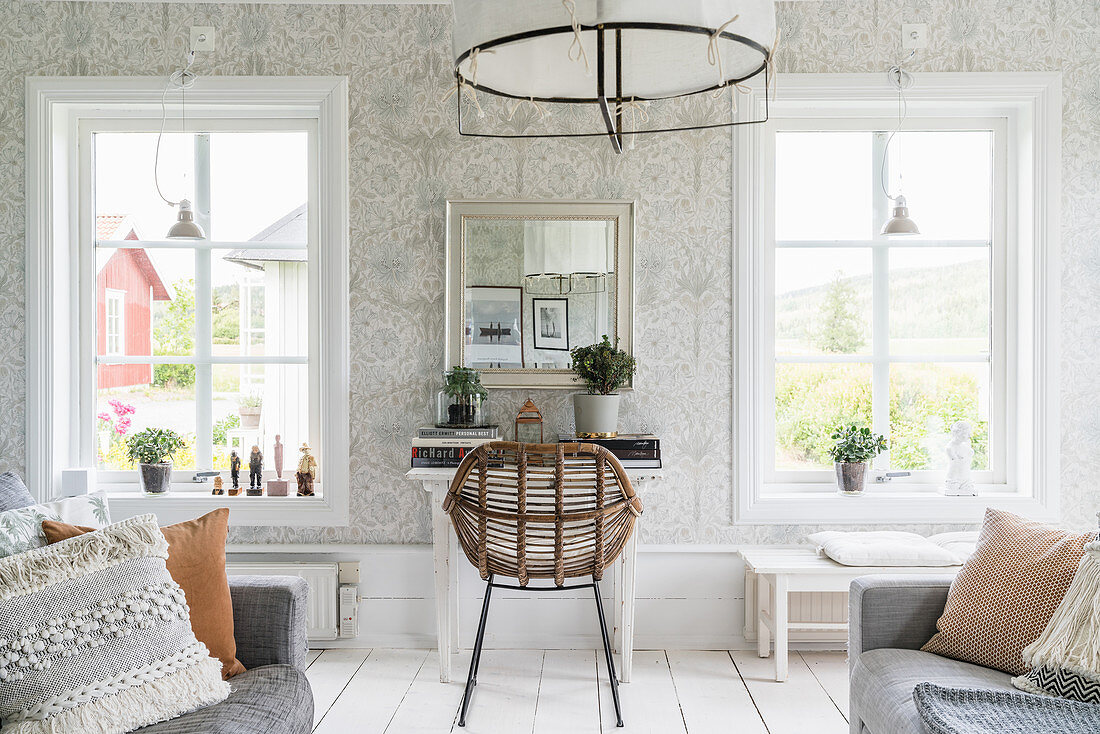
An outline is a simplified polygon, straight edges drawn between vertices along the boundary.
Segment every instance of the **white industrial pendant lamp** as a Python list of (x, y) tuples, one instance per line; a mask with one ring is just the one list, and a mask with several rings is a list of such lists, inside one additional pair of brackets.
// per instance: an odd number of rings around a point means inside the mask
[[(483, 137), (580, 137), (609, 136), (616, 151), (621, 152), (624, 135), (624, 112), (632, 114), (648, 102), (709, 92), (736, 85), (762, 73), (768, 78), (776, 39), (774, 0), (522, 0), (453, 0), (455, 24), (453, 37), (459, 134)], [(593, 105), (593, 121), (603, 127), (599, 132), (491, 134), (463, 129), (462, 94), (475, 98), (478, 91), (536, 105), (551, 103)], [(626, 135), (721, 127), (767, 120), (763, 119), (628, 131)]]
[(200, 225), (194, 221), (192, 206), (190, 201), (186, 198), (178, 202), (178, 208), (177, 221), (170, 228), (166, 236), (170, 239), (205, 239), (205, 233)]
[(154, 180), (158, 195), (170, 206), (177, 207), (177, 220), (168, 230), (166, 238), (172, 240), (199, 240), (207, 238), (204, 229), (195, 221), (191, 200), (184, 198), (177, 202), (171, 201), (162, 193), (159, 183), (159, 155), (166, 117), (165, 99), (170, 88), (176, 87), (181, 91), (182, 111), (181, 129), (186, 133), (186, 90), (193, 86), (196, 76), (189, 70), (194, 60), (194, 51), (189, 52), (187, 65), (170, 75), (163, 92), (161, 101), (162, 115), (160, 130), (157, 140), (154, 167)]
[(905, 90), (913, 85), (913, 76), (902, 69), (900, 64), (887, 71), (888, 80), (898, 91), (899, 98), (898, 119), (898, 126), (890, 135), (884, 148), (880, 171), (880, 178), (883, 192), (893, 203), (891, 218), (886, 221), (880, 231), (880, 235), (888, 237), (920, 235), (919, 227), (909, 216), (908, 204), (906, 198), (901, 192), (901, 177), (899, 173), (899, 190), (897, 195), (891, 195), (887, 187), (885, 173), (890, 144), (902, 128), (907, 114), (907, 106), (904, 95)]

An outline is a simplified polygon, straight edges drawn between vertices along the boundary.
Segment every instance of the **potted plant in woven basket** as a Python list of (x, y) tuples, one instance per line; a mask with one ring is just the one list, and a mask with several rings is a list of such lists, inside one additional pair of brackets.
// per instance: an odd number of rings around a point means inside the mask
[(886, 438), (880, 434), (876, 435), (867, 427), (861, 427), (853, 423), (836, 429), (830, 437), (836, 442), (829, 452), (834, 460), (838, 486), (842, 494), (850, 496), (863, 495), (867, 463), (887, 449)]
[(143, 492), (147, 494), (166, 494), (170, 488), (172, 463), (175, 454), (185, 446), (183, 438), (170, 429), (147, 428), (127, 438), (126, 444), (127, 452), (131, 464), (139, 463), (139, 481)]
[(636, 370), (636, 360), (630, 355), (611, 343), (605, 334), (600, 343), (574, 348), (571, 352), (571, 368), (576, 374), (575, 380), (583, 381), (587, 387), (587, 392), (574, 394), (575, 423), (576, 435), (580, 438), (608, 438), (616, 436), (619, 401), (618, 389), (630, 381)]

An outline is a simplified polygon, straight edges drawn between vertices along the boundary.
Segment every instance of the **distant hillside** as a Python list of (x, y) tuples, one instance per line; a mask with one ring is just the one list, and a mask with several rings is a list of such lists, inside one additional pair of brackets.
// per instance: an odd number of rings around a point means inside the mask
[[(896, 270), (891, 273), (891, 320), (890, 329), (892, 339), (919, 339), (949, 336), (971, 337), (986, 333), (989, 309), (988, 267), (986, 261), (974, 261), (948, 266)], [(822, 300), (830, 284), (826, 284), (785, 294), (776, 299), (777, 339), (804, 339), (819, 321)], [(869, 275), (842, 279), (856, 290), (855, 306), (858, 313), (869, 315), (872, 283)], [(870, 342), (869, 323), (865, 337)]]

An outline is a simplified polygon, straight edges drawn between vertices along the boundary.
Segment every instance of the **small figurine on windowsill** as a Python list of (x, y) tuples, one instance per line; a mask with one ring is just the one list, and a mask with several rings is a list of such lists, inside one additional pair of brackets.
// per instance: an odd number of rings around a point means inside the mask
[(236, 450), (232, 450), (230, 456), (230, 470), (232, 485), (229, 491), (229, 496), (236, 496), (240, 494), (239, 478), (242, 462)]
[(249, 475), (250, 485), (247, 491), (247, 496), (261, 496), (263, 492), (261, 478), (263, 466), (263, 455), (257, 445), (253, 445), (251, 450), (249, 463), (250, 477)]
[(214, 477), (213, 484), (212, 495), (224, 495), (225, 491), (223, 487), (223, 478), (219, 475)]
[(314, 496), (314, 482), (317, 471), (317, 460), (312, 456), (310, 447), (307, 443), (303, 443), (300, 449), (302, 455), (299, 461), (298, 468), (296, 474), (297, 484), (298, 488), (297, 492), (298, 496)]
[(974, 451), (971, 441), (971, 425), (965, 421), (957, 421), (951, 429), (951, 436), (945, 450), (948, 460), (948, 466), (944, 492), (947, 496), (973, 496), (977, 494), (971, 474)]
[(267, 495), (284, 497), (288, 495), (288, 489), (289, 485), (288, 481), (282, 479), (282, 475), (284, 451), (284, 445), (281, 441), (281, 435), (276, 434), (274, 445), (274, 459), (276, 479), (267, 481)]

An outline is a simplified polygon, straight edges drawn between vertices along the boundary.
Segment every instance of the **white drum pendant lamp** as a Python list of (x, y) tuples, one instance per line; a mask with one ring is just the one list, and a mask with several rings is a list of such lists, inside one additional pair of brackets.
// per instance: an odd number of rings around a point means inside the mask
[[(709, 92), (745, 81), (762, 73), (768, 76), (776, 37), (774, 0), (510, 0), (453, 0), (455, 23), (453, 42), (457, 86), (502, 97), (539, 103), (590, 104), (597, 108), (606, 132), (546, 134), (489, 134), (463, 130), (461, 95), (459, 93), (459, 134), (483, 137), (587, 137), (608, 135), (618, 152), (622, 150), (624, 110), (636, 104)], [(629, 134), (723, 127), (764, 119), (633, 131)]]

